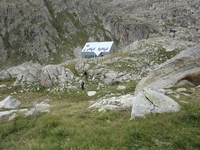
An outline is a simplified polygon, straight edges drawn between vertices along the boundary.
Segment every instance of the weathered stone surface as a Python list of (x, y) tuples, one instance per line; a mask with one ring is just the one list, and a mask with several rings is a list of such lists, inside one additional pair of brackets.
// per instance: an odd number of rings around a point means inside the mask
[(14, 119), (14, 118), (18, 116), (16, 115), (18, 114), (14, 113), (8, 118), (8, 121), (10, 121)]
[(16, 110), (2, 111), (0, 113), (0, 121), (4, 121), (8, 120), (8, 121), (12, 120), (17, 116), (19, 115), (17, 114), (25, 113), (29, 110), (27, 109), (18, 109), (20, 110)]
[(1, 70), (3, 71), (0, 71), (0, 79), (9, 79), (10, 77), (9, 73), (5, 70)]
[(166, 94), (166, 90), (164, 89), (159, 89), (157, 90), (159, 93)]
[(146, 89), (142, 92), (138, 93), (138, 95), (137, 96), (133, 98), (133, 102), (131, 115), (131, 119), (133, 119), (136, 117), (140, 117), (145, 118), (145, 114), (158, 113), (175, 112), (181, 111), (180, 110), (181, 108), (179, 104), (172, 99), (165, 95), (156, 91), (148, 89)]
[(6, 111), (0, 112), (0, 121), (7, 120), (15, 113), (18, 111), (16, 110), (9, 110), (11, 111)]
[(135, 91), (135, 95), (136, 94), (142, 91), (145, 87), (150, 88), (155, 90), (172, 86), (182, 80), (187, 80), (196, 86), (200, 84), (200, 45), (198, 45), (194, 47), (183, 51), (171, 59), (162, 64), (156, 69), (151, 72), (148, 76), (140, 81), (136, 87)]
[(127, 94), (129, 95), (125, 95), (118, 97), (114, 97), (106, 99), (107, 98), (100, 99), (88, 108), (102, 108), (112, 110), (117, 110), (130, 109), (132, 105), (133, 95)]
[(37, 115), (37, 111), (36, 108), (33, 108), (30, 110), (26, 113), (25, 112), (25, 117), (35, 117)]
[(0, 108), (15, 109), (19, 107), (21, 103), (21, 102), (16, 99), (13, 97), (12, 96), (8, 96), (8, 97), (4, 99), (4, 100), (0, 102)]
[(35, 107), (37, 112), (49, 112), (50, 110), (49, 111), (50, 105), (44, 102), (39, 103), (41, 104), (36, 104)]
[(65, 68), (60, 65), (48, 65), (43, 68), (42, 69), (40, 78), (41, 82), (41, 85), (45, 87), (50, 87), (54, 85), (60, 85), (64, 86), (66, 83), (67, 82), (72, 82), (73, 78), (74, 78), (74, 74), (67, 68)]
[(26, 83), (31, 83), (35, 82), (39, 80), (39, 73), (42, 67), (39, 63), (34, 63), (30, 61), (31, 62), (26, 62), (20, 65), (9, 68), (0, 72), (0, 79), (16, 78), (16, 80), (14, 84), (14, 85)]

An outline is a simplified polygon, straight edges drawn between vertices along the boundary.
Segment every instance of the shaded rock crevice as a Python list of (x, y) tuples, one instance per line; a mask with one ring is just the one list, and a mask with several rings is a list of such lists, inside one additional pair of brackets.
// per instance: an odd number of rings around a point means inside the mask
[(196, 86), (200, 85), (200, 72), (196, 73), (190, 74), (187, 75), (183, 78), (178, 81), (179, 82), (183, 80), (186, 80), (190, 82)]

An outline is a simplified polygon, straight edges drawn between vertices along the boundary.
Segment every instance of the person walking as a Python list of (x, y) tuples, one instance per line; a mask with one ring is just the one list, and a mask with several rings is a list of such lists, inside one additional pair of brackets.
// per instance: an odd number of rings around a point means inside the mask
[(81, 89), (84, 90), (85, 86), (84, 88), (85, 84), (83, 80), (81, 83)]
[(86, 70), (84, 73), (85, 80), (87, 80), (88, 76)]

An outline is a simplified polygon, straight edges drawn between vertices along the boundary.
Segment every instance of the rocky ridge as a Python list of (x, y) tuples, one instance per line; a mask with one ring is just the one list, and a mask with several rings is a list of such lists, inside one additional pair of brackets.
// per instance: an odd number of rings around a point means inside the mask
[(199, 20), (199, 0), (185, 1), (164, 0), (160, 1), (155, 0), (139, 2), (135, 0), (130, 1), (108, 0), (100, 1), (86, 0), (82, 1), (78, 0), (71, 1), (65, 0), (54, 1), (50, 0), (37, 0), (33, 1), (21, 0), (17, 1), (11, 0), (1, 0), (0, 3), (0, 28), (0, 69), (17, 65), (29, 60), (37, 61), (42, 64), (58, 63), (78, 57), (74, 51), (80, 51), (84, 44), (89, 41), (97, 41), (114, 40), (121, 51), (130, 44), (138, 40), (146, 39), (150, 37), (170, 36), (170, 29), (176, 30), (176, 34), (175, 38), (179, 40), (188, 41), (199, 43), (199, 38), (200, 32), (199, 28), (200, 24)]
[[(167, 60), (171, 58), (185, 48), (195, 44), (191, 42), (186, 43), (185, 41), (177, 43), (172, 38), (153, 38), (150, 40), (144, 40), (129, 46), (135, 50), (129, 51), (125, 51), (118, 54), (114, 54), (117, 56), (109, 56), (101, 58), (93, 59), (88, 59), (68, 61), (62, 63), (57, 65), (52, 65), (42, 66), (40, 63), (26, 62), (20, 65), (16, 66), (0, 71), (0, 79), (7, 79), (12, 78), (16, 79), (14, 85), (22, 85), (26, 84), (39, 83), (41, 86), (49, 88), (53, 86), (57, 86), (61, 88), (61, 89), (65, 88), (70, 89), (79, 88), (78, 83), (81, 79), (85, 80), (83, 76), (83, 72), (87, 71), (88, 76), (87, 81), (89, 83), (95, 82), (99, 83), (99, 86), (110, 85), (119, 83), (130, 82), (130, 81), (137, 82), (143, 78), (147, 76), (147, 74), (156, 68)], [(74, 68), (68, 67), (74, 64)], [(166, 44), (168, 40), (169, 44)], [(174, 45), (171, 44), (174, 42)]]

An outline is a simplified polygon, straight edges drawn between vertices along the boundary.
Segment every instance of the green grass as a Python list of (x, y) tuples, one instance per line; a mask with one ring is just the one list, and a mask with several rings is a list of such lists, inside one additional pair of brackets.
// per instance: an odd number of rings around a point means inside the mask
[[(190, 89), (192, 88), (187, 88), (192, 98), (189, 98), (182, 95), (180, 99), (188, 102), (188, 104), (178, 102), (181, 104), (182, 108), (181, 112), (175, 113), (155, 114), (147, 115), (147, 119), (135, 119), (129, 122), (131, 110), (115, 111), (108, 111), (104, 113), (97, 112), (99, 111), (87, 109), (90, 105), (89, 101), (98, 99), (98, 96), (90, 97), (87, 96), (87, 91), (92, 89), (94, 87), (91, 87), (83, 91), (79, 89), (70, 92), (68, 91), (59, 92), (52, 94), (47, 93), (43, 90), (36, 92), (20, 93), (13, 95), (23, 102), (27, 101), (26, 97), (29, 95), (29, 101), (34, 101), (49, 98), (51, 106), (51, 113), (38, 113), (36, 117), (32, 118), (26, 118), (22, 115), (9, 122), (4, 121), (0, 122), (0, 149), (13, 150), (23, 150), (25, 149), (36, 150), (40, 149), (45, 150), (67, 150), (65, 149), (74, 150), (94, 150), (98, 149), (105, 150), (114, 150), (118, 149), (123, 150), (145, 150), (166, 149), (175, 150), (180, 149), (197, 150), (200, 146), (200, 102), (199, 97), (200, 89), (196, 88), (195, 92)], [(123, 91), (115, 91), (118, 85), (108, 86), (103, 88), (97, 92), (100, 97), (110, 93), (118, 94), (124, 94), (134, 92), (135, 83), (126, 83), (127, 89)], [(8, 93), (13, 91), (12, 87), (11, 89), (1, 89), (1, 94), (5, 93), (6, 90)], [(19, 87), (15, 87), (15, 92), (21, 88)], [(7, 82), (12, 82), (8, 80)]]

